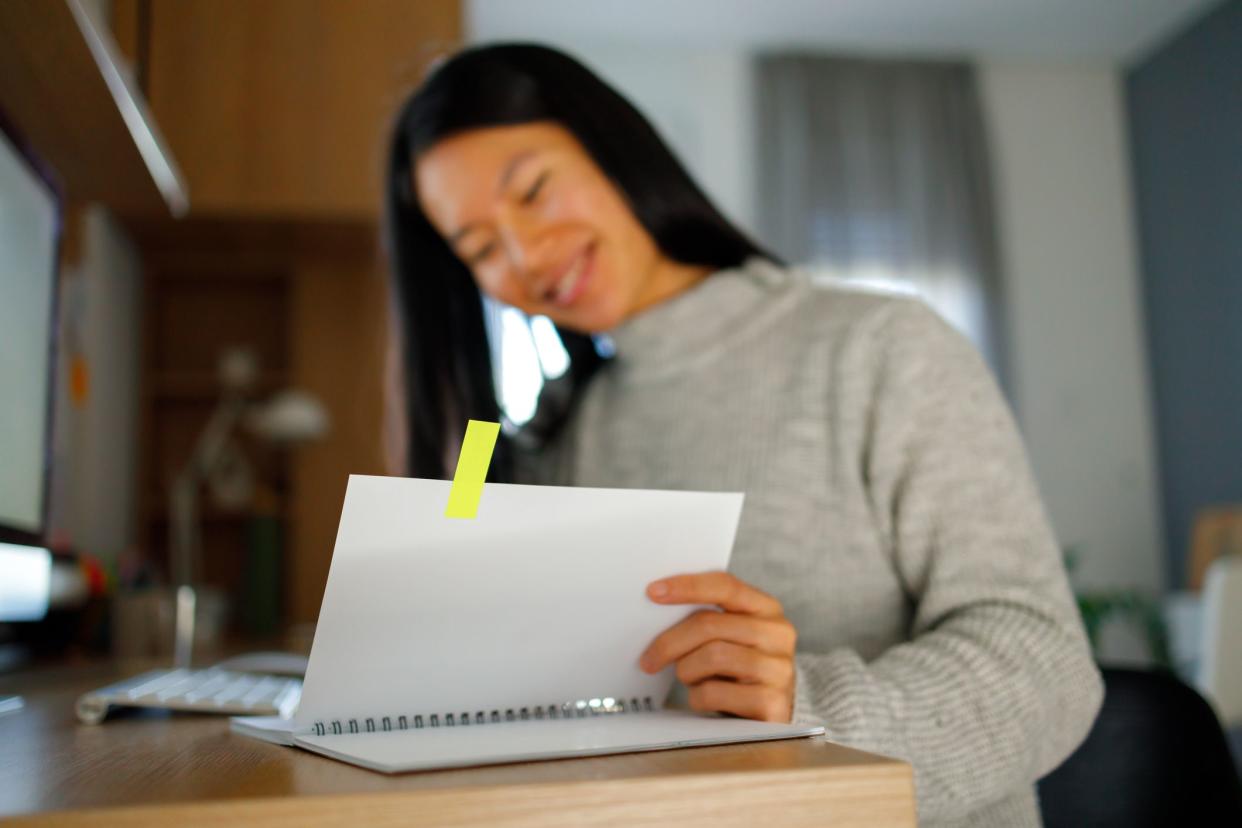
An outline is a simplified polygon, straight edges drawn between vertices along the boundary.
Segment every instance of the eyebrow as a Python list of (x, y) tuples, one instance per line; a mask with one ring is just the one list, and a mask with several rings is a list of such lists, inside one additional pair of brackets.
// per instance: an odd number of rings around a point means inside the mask
[[(508, 161), (498, 181), (497, 194), (503, 192), (522, 163), (536, 155), (536, 151), (532, 149), (519, 152)], [(472, 223), (464, 226), (453, 233), (450, 238), (450, 243), (454, 245), (471, 232), (476, 229), (477, 223)]]

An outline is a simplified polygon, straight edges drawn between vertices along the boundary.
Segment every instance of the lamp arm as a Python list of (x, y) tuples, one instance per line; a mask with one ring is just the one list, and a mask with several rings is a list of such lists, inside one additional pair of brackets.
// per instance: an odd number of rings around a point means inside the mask
[(196, 599), (194, 584), (197, 580), (200, 545), (198, 518), (198, 486), (217, 461), (232, 432), (246, 409), (246, 401), (239, 395), (228, 395), (220, 400), (195, 444), (188, 461), (174, 479), (169, 498), (169, 537), (173, 580), (177, 584), (174, 635), (175, 649), (174, 662), (177, 667), (188, 668), (191, 662), (195, 623)]
[(174, 581), (179, 586), (191, 585), (195, 580), (198, 557), (198, 486), (218, 459), (230, 435), (244, 412), (246, 404), (242, 396), (230, 395), (220, 400), (196, 442), (189, 459), (175, 478), (170, 492), (169, 509), (169, 538)]
[(189, 460), (182, 473), (191, 472), (196, 482), (204, 478), (218, 459), (224, 447), (247, 407), (247, 401), (239, 395), (229, 395), (220, 400), (199, 437)]

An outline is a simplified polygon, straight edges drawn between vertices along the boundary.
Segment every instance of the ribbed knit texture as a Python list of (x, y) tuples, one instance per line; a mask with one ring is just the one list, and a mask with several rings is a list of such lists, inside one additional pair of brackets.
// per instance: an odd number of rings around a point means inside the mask
[(916, 300), (813, 284), (804, 273), (754, 258), (741, 268), (718, 272), (691, 289), (632, 318), (613, 333), (618, 357), (593, 380), (568, 428), (551, 448), (520, 460), (522, 480), (558, 484), (745, 492), (746, 499), (729, 571), (777, 597), (799, 632), (795, 722), (823, 722), (832, 741), (907, 760), (914, 766), (920, 825), (1040, 825), (1034, 782), (1059, 764), (1085, 737), (1102, 701), (1102, 687), (1015, 424), (980, 356), (962, 337)]

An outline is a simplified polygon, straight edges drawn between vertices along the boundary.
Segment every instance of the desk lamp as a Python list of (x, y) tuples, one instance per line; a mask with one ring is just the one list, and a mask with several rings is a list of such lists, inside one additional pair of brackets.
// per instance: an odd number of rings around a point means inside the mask
[(263, 402), (254, 401), (253, 391), (258, 375), (258, 363), (252, 351), (235, 347), (224, 352), (220, 362), (221, 397), (196, 442), (189, 459), (175, 479), (170, 492), (170, 548), (174, 580), (177, 585), (174, 628), (174, 667), (190, 668), (195, 629), (197, 567), (201, 548), (198, 502), (200, 488), (205, 482), (218, 502), (235, 507), (248, 503), (254, 491), (254, 473), (244, 453), (233, 439), (239, 427), (272, 445), (289, 446), (316, 440), (328, 431), (328, 415), (317, 399), (301, 390), (282, 390)]

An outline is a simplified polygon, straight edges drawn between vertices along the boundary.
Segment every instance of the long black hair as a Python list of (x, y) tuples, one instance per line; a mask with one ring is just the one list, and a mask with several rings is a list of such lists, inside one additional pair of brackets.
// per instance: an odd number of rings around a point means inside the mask
[[(408, 432), (408, 471), (416, 477), (448, 478), (446, 451), (450, 435), (460, 434), (469, 418), (498, 422), (500, 415), (480, 293), (468, 269), (429, 222), (417, 201), (412, 174), (416, 158), (442, 139), (473, 128), (553, 121), (569, 130), (618, 189), (662, 253), (677, 262), (721, 268), (736, 267), (753, 254), (771, 257), (726, 220), (704, 195), (645, 118), (628, 101), (573, 58), (551, 48), (528, 44), (503, 44), (465, 49), (441, 64), (400, 108), (391, 141), (386, 196), (386, 232), (396, 314), (401, 337)], [(590, 335), (557, 328), (571, 361), (557, 413), (548, 414), (543, 398), (537, 418), (548, 438), (559, 429), (602, 360)], [(502, 433), (489, 471), (489, 480), (512, 480), (512, 444)]]

